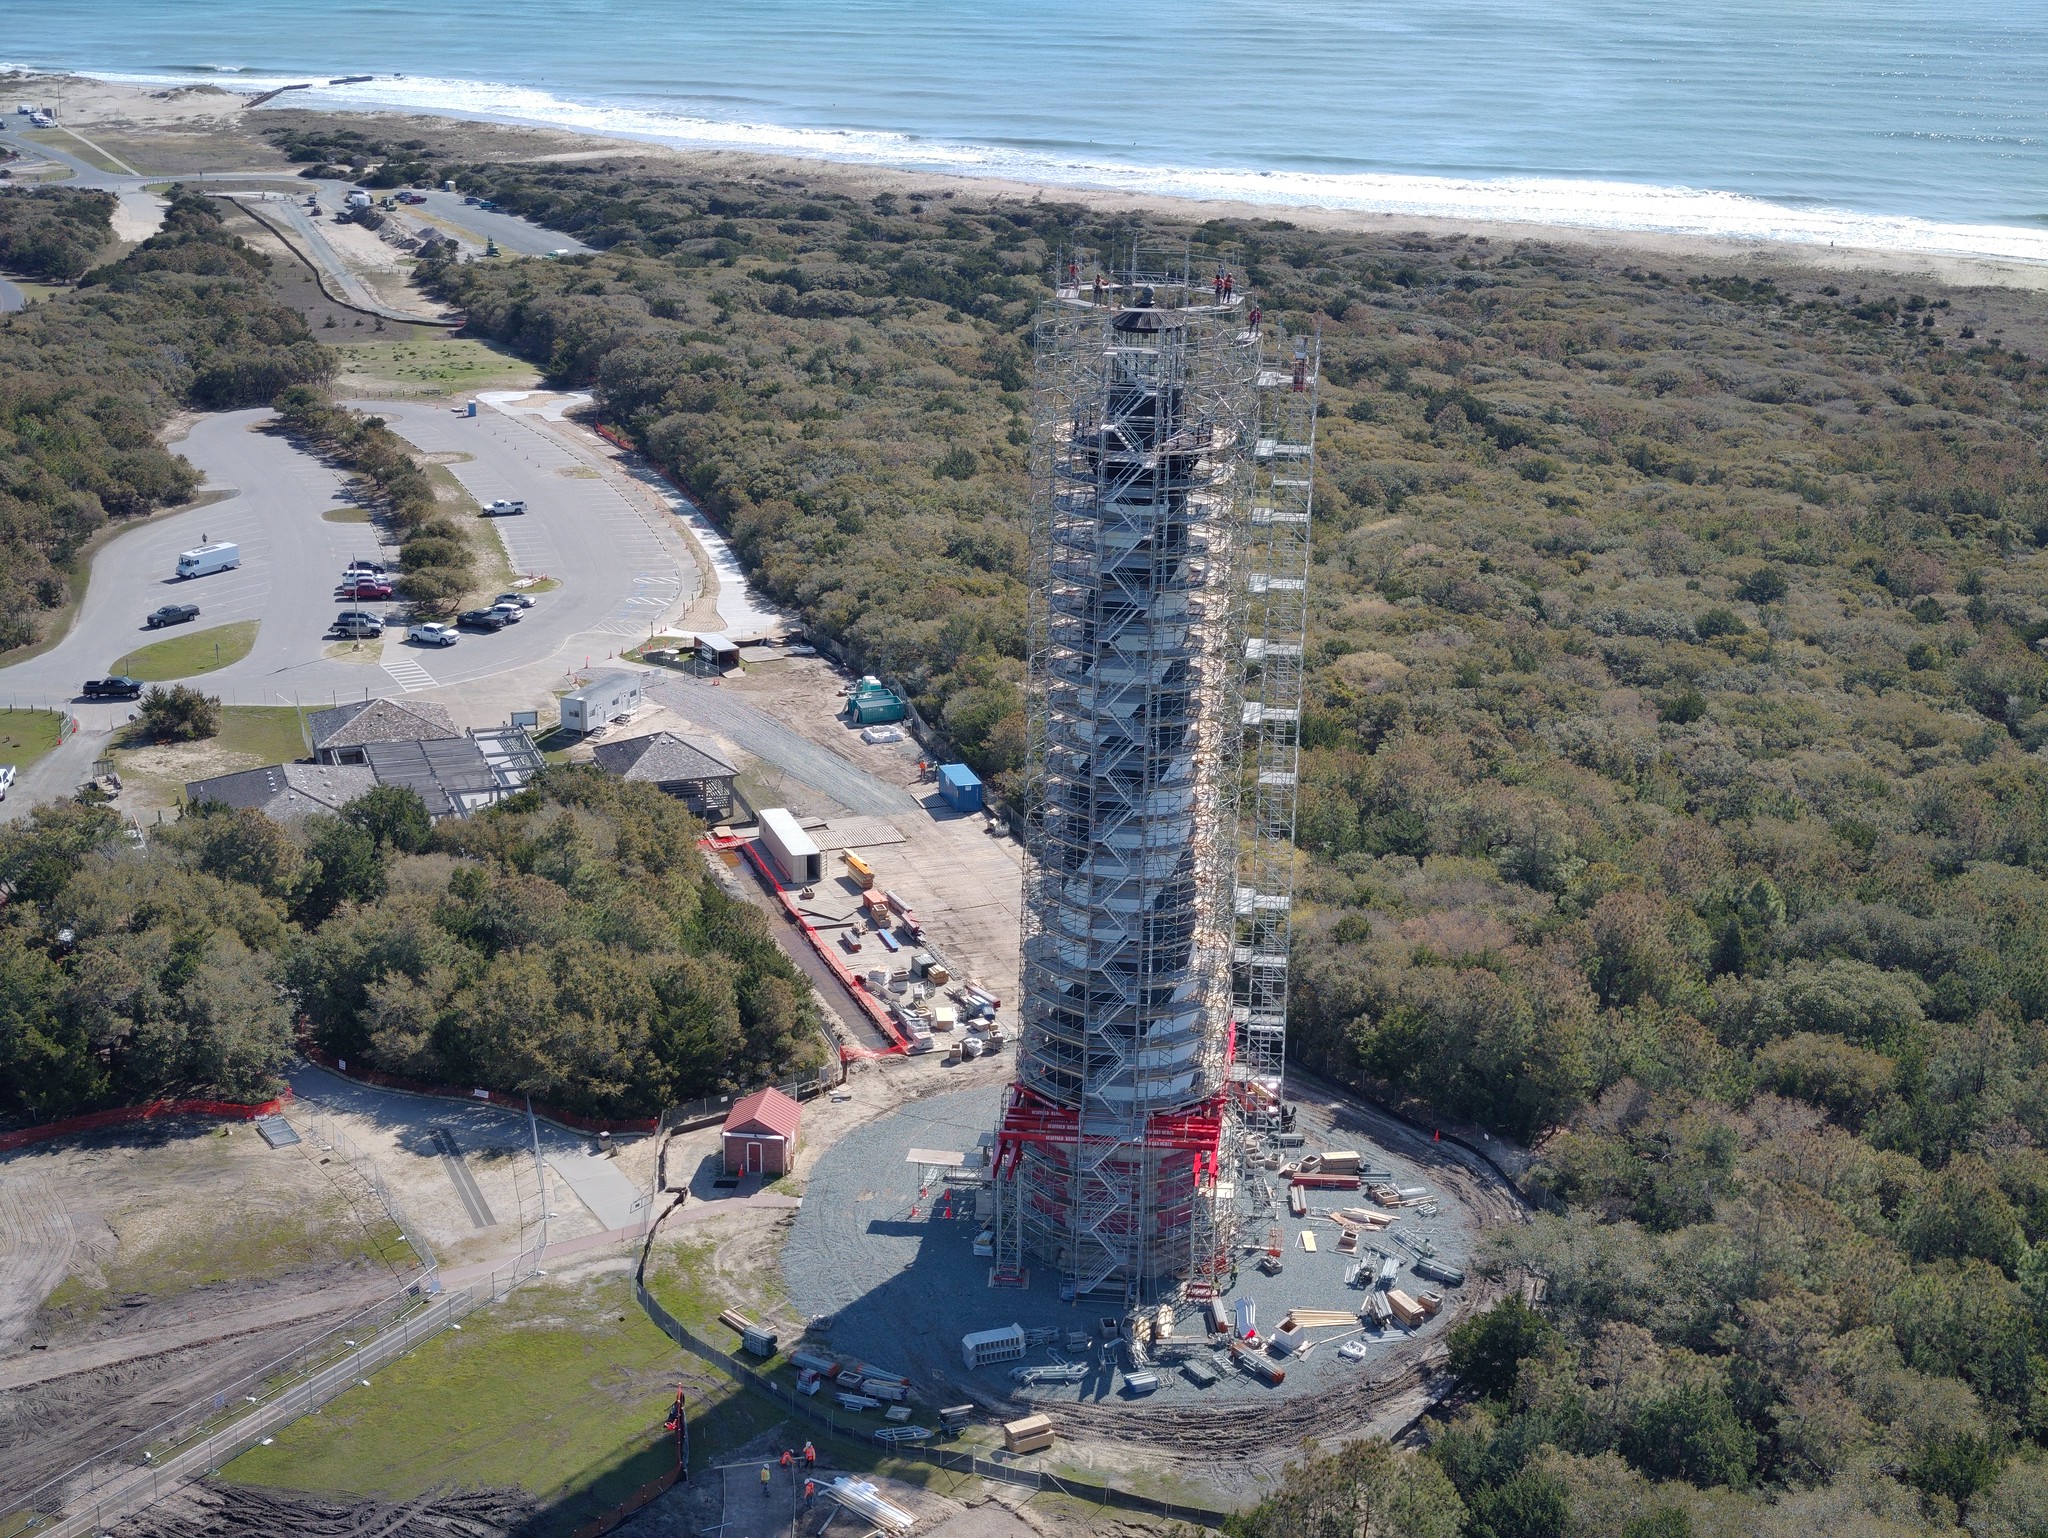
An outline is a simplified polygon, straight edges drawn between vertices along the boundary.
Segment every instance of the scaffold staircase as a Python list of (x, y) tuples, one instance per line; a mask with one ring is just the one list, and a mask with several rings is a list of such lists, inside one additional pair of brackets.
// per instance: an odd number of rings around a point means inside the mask
[(1234, 1000), (1239, 1032), (1235, 1071), (1239, 1116), (1249, 1131), (1262, 1134), (1279, 1130), (1284, 1075), (1308, 583), (1320, 340), (1314, 333), (1290, 338), (1276, 329), (1260, 337), (1259, 420), (1252, 464), (1252, 504), (1247, 517), (1243, 563), (1246, 590), (1242, 754), (1247, 773), (1235, 907)]

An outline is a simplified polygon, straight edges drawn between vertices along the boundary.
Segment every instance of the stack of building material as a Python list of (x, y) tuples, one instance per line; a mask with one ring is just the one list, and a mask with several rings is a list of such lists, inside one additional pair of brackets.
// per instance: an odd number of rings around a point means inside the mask
[(1310, 1173), (1297, 1170), (1291, 1177), (1291, 1182), (1294, 1186), (1330, 1190), (1358, 1190), (1362, 1181), (1357, 1174)]
[(972, 1370), (993, 1364), (1022, 1359), (1026, 1349), (1026, 1334), (1018, 1324), (1003, 1328), (969, 1333), (962, 1337), (962, 1356), (966, 1367)]
[(1355, 1313), (1345, 1310), (1296, 1308), (1290, 1311), (1283, 1323), (1283, 1329), (1291, 1326), (1299, 1329), (1338, 1325), (1354, 1326), (1357, 1321)]
[(749, 1331), (757, 1328), (752, 1321), (735, 1309), (729, 1308), (722, 1311), (718, 1316), (719, 1322), (743, 1336)]
[(1388, 1289), (1385, 1295), (1388, 1306), (1396, 1319), (1408, 1328), (1417, 1328), (1429, 1315), (1418, 1302), (1400, 1289)]
[(908, 1534), (913, 1530), (914, 1520), (911, 1514), (883, 1499), (873, 1482), (855, 1480), (849, 1476), (840, 1476), (824, 1488), (824, 1493), (843, 1507), (885, 1532), (893, 1534)]
[(1026, 1454), (1041, 1451), (1051, 1447), (1056, 1439), (1053, 1424), (1044, 1414), (1036, 1414), (1002, 1424), (1005, 1450), (1013, 1454)]
[(1241, 1340), (1232, 1340), (1229, 1347), (1233, 1359), (1240, 1368), (1258, 1378), (1270, 1386), (1277, 1386), (1284, 1382), (1286, 1372)]
[(1461, 1270), (1432, 1259), (1424, 1259), (1415, 1262), (1412, 1268), (1417, 1276), (1452, 1287), (1462, 1286), (1466, 1274)]
[(1338, 1210), (1327, 1215), (1341, 1226), (1354, 1226), (1377, 1232), (1385, 1229), (1398, 1220), (1395, 1214), (1376, 1212), (1363, 1208), (1352, 1207)]

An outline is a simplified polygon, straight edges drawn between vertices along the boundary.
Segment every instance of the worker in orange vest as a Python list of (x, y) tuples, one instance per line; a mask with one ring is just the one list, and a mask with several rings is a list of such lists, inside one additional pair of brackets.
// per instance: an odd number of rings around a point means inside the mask
[(791, 1450), (785, 1449), (781, 1455), (780, 1466), (786, 1470), (792, 1468), (793, 1458), (793, 1454)]
[(807, 1470), (814, 1469), (816, 1464), (816, 1452), (813, 1444), (807, 1441), (802, 1450), (802, 1456)]

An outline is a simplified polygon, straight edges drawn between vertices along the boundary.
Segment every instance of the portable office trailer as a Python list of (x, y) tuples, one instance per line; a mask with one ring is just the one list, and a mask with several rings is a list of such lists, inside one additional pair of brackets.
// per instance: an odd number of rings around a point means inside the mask
[(821, 854), (817, 845), (800, 827), (794, 817), (784, 808), (764, 808), (758, 813), (759, 842), (786, 881), (797, 886), (811, 886), (821, 879), (822, 867)]
[(740, 664), (740, 648), (729, 638), (721, 634), (699, 634), (696, 639), (696, 657), (700, 664), (710, 670), (721, 674)]
[(639, 675), (627, 672), (613, 672), (598, 676), (582, 687), (562, 697), (560, 701), (560, 726), (564, 730), (584, 735), (632, 714), (642, 705), (642, 682)]
[(971, 1370), (998, 1363), (1020, 1360), (1025, 1355), (1025, 1335), (1021, 1326), (1014, 1324), (1007, 1327), (965, 1334), (962, 1339), (962, 1355), (965, 1365)]
[(963, 763), (941, 765), (938, 771), (938, 786), (941, 797), (955, 812), (968, 813), (979, 811), (983, 805), (983, 784), (970, 768)]

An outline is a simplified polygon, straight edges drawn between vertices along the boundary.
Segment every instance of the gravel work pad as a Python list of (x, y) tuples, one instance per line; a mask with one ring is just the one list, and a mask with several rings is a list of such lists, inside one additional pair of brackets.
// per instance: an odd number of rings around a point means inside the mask
[[(1285, 1384), (1272, 1388), (1236, 1369), (1211, 1347), (1192, 1306), (1180, 1310), (1174, 1340), (1159, 1351), (1160, 1391), (1139, 1401), (1125, 1397), (1120, 1369), (1101, 1366), (1094, 1350), (1032, 1349), (1025, 1364), (1079, 1361), (1089, 1366), (1080, 1383), (1016, 1390), (1005, 1365), (969, 1372), (960, 1360), (960, 1338), (966, 1332), (1008, 1326), (1085, 1330), (1098, 1343), (1101, 1317), (1120, 1311), (1111, 1297), (1060, 1303), (1057, 1276), (1037, 1265), (1028, 1290), (990, 1290), (988, 1259), (973, 1256), (974, 1188), (920, 1185), (922, 1171), (906, 1161), (912, 1147), (963, 1151), (973, 1164), (978, 1138), (993, 1126), (1003, 1090), (984, 1087), (929, 1097), (848, 1134), (814, 1168), (782, 1259), (792, 1305), (799, 1315), (833, 1315), (828, 1338), (832, 1351), (908, 1373), (919, 1391), (933, 1399), (976, 1397), (990, 1403), (1013, 1395), (1108, 1431), (1127, 1416), (1131, 1433), (1148, 1437), (1195, 1435), (1241, 1418), (1246, 1404), (1313, 1406), (1330, 1394), (1367, 1402), (1411, 1385), (1455, 1317), (1494, 1292), (1475, 1278), (1459, 1289), (1434, 1289), (1403, 1265), (1398, 1287), (1446, 1291), (1445, 1310), (1418, 1330), (1364, 1331), (1368, 1354), (1362, 1363), (1341, 1357), (1333, 1340), (1287, 1360)], [(1390, 1123), (1386, 1143), (1362, 1136), (1367, 1113), (1341, 1100), (1300, 1101), (1309, 1147), (1353, 1147), (1404, 1185), (1424, 1185), (1441, 1199), (1435, 1217), (1405, 1210), (1391, 1231), (1429, 1244), (1444, 1263), (1468, 1268), (1480, 1226), (1516, 1212), (1514, 1200), (1413, 1134)], [(1326, 1219), (1287, 1217), (1284, 1186), (1273, 1182), (1281, 1213), (1244, 1222), (1239, 1240), (1260, 1239), (1275, 1222), (1282, 1232), (1283, 1274), (1268, 1278), (1246, 1264), (1227, 1300), (1253, 1298), (1262, 1334), (1275, 1328), (1291, 1307), (1358, 1310), (1366, 1294), (1345, 1285), (1354, 1260), (1335, 1251), (1340, 1230)], [(1217, 1385), (1199, 1389), (1173, 1366), (1183, 1355), (1218, 1368)], [(1311, 1210), (1370, 1204), (1361, 1193), (1317, 1192)], [(1296, 1418), (1261, 1416), (1261, 1433), (1289, 1434)], [(1317, 1234), (1318, 1252), (1300, 1249), (1303, 1231)]]

